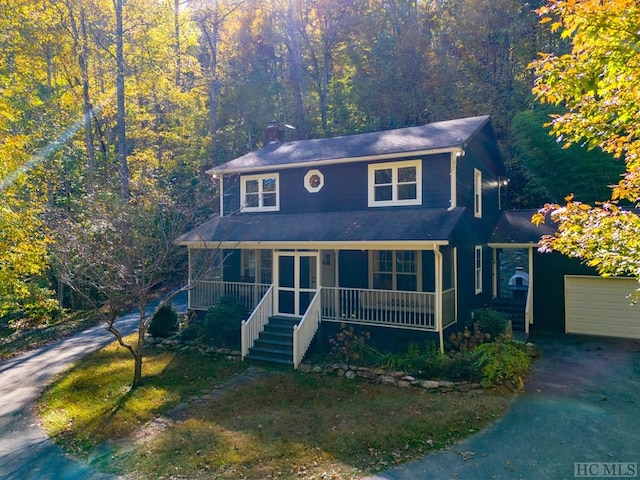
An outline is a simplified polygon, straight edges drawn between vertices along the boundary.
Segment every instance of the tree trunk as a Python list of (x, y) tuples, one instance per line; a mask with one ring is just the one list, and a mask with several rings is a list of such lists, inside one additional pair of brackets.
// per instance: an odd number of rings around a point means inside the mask
[(123, 44), (124, 42), (123, 37), (124, 33), (123, 28), (123, 0), (115, 0), (116, 26), (116, 52), (117, 74), (116, 84), (117, 98), (117, 116), (116, 129), (118, 141), (117, 142), (117, 147), (119, 163), (119, 169), (121, 185), (121, 200), (124, 202), (128, 201), (130, 194), (128, 161), (127, 156), (126, 124), (125, 115), (125, 74)]
[(182, 61), (181, 61), (180, 28), (180, 21), (179, 16), (180, 0), (174, 0), (174, 35), (175, 47), (176, 65), (176, 69), (175, 80), (176, 86), (181, 86), (181, 67)]
[(94, 141), (91, 118), (92, 114), (92, 108), (89, 90), (88, 55), (88, 44), (86, 22), (86, 15), (84, 7), (81, 7), (80, 16), (81, 42), (78, 58), (81, 74), (83, 90), (83, 104), (85, 135), (85, 146), (87, 158), (87, 176), (86, 187), (88, 192), (93, 192), (93, 184), (95, 179), (96, 161), (94, 146)]

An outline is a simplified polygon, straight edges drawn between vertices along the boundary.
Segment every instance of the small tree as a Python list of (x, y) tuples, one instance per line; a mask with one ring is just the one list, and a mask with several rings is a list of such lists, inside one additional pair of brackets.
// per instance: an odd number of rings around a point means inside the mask
[[(174, 245), (174, 240), (183, 230), (190, 217), (167, 199), (149, 190), (124, 205), (115, 194), (97, 195), (89, 198), (75, 217), (67, 214), (58, 219), (54, 249), (58, 275), (66, 285), (104, 314), (108, 330), (113, 333), (119, 343), (133, 355), (135, 362), (132, 386), (137, 387), (142, 381), (142, 367), (144, 348), (144, 338), (152, 318), (178, 294), (188, 287), (180, 286), (163, 296), (150, 316), (146, 314), (147, 307), (158, 291), (166, 291), (173, 281), (180, 280), (184, 286), (184, 267), (186, 263), (183, 250)], [(122, 310), (137, 307), (140, 311), (136, 339), (131, 343), (127, 342), (115, 323)]]

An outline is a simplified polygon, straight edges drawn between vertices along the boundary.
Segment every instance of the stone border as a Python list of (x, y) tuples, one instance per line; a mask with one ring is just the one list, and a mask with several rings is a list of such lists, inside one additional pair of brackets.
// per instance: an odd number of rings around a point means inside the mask
[(299, 371), (303, 373), (330, 374), (349, 379), (353, 379), (360, 378), (366, 381), (394, 386), (402, 388), (415, 387), (423, 389), (432, 392), (439, 392), (443, 393), (452, 392), (463, 392), (478, 391), (482, 388), (480, 384), (466, 381), (455, 382), (438, 380), (426, 380), (417, 378), (400, 371), (390, 371), (380, 368), (371, 368), (353, 365), (341, 364), (335, 364), (323, 366), (317, 365), (311, 365), (302, 363), (299, 367)]

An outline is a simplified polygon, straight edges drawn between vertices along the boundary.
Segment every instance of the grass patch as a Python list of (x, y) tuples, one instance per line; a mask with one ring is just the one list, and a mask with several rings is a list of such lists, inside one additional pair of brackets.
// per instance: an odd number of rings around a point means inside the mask
[(99, 324), (102, 322), (101, 317), (93, 312), (74, 312), (47, 323), (27, 328), (14, 328), (10, 327), (5, 324), (0, 325), (0, 360), (4, 360), (31, 350), (36, 349), (78, 332)]
[(51, 437), (68, 451), (78, 455), (86, 454), (102, 442), (129, 436), (148, 421), (169, 410), (188, 398), (211, 388), (214, 383), (246, 367), (238, 362), (210, 359), (195, 353), (180, 353), (157, 350), (147, 352), (143, 366), (143, 385), (130, 392), (133, 373), (133, 359), (128, 351), (114, 343), (88, 356), (58, 378), (42, 395), (38, 410), (44, 428)]
[[(436, 394), (413, 388), (400, 388), (329, 376), (275, 370), (269, 377), (241, 387), (205, 404), (192, 404), (187, 419), (157, 435), (144, 445), (115, 452), (102, 466), (113, 473), (132, 473), (141, 478), (237, 479), (276, 478), (318, 478), (351, 479), (411, 460), (448, 445), (481, 429), (505, 413), (511, 394), (489, 391)], [(107, 439), (130, 435), (145, 422), (178, 404), (190, 395), (205, 389), (244, 365), (189, 354), (155, 353), (146, 360), (145, 385), (131, 393), (127, 390), (131, 374), (125, 351), (112, 346), (87, 359), (58, 380), (43, 397), (40, 409), (48, 432), (73, 452), (87, 454), (93, 446)]]

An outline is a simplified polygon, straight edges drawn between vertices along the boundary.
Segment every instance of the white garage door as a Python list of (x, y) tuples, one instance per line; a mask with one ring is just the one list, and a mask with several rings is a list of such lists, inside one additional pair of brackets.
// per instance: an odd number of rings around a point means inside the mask
[(636, 280), (625, 278), (610, 278), (579, 276), (565, 276), (565, 307), (566, 333), (572, 333), (633, 338), (640, 338), (640, 303), (636, 305), (630, 305), (630, 296), (638, 286)]

